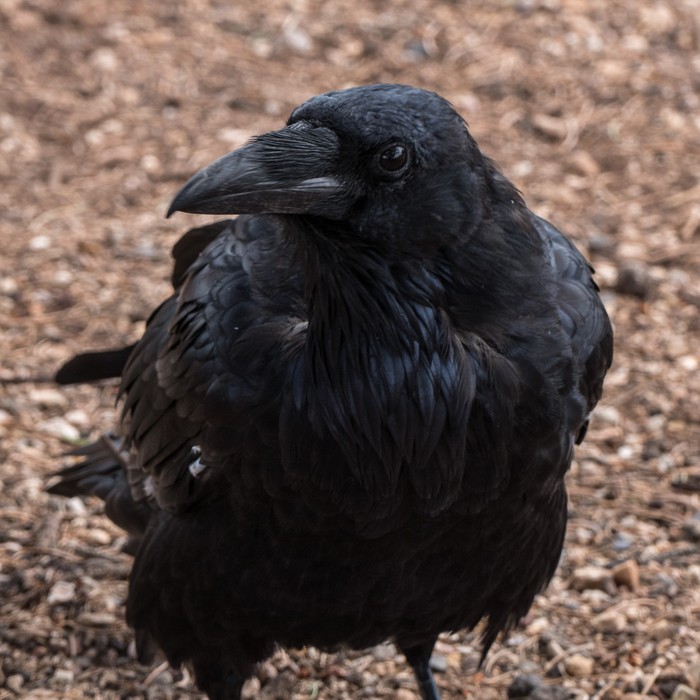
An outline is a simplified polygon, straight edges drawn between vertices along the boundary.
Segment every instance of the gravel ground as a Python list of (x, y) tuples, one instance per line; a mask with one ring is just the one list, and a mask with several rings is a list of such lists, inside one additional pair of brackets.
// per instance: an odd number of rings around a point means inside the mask
[[(280, 125), (292, 107), (314, 93), (355, 83), (405, 81), (439, 91), (463, 113), (482, 147), (521, 188), (532, 208), (568, 232), (593, 260), (617, 334), (617, 354), (602, 403), (570, 475), (571, 521), (563, 561), (552, 584), (508, 640), (496, 645), (479, 672), (476, 634), (444, 636), (433, 659), (444, 699), (565, 698), (698, 700), (700, 694), (700, 123), (700, 3), (696, 0), (515, 0), (496, 2), (294, 0), (254, 3), (194, 0), (161, 3), (151, 0), (0, 0), (0, 390), (0, 698), (200, 698), (186, 672), (137, 665), (122, 612), (130, 559), (120, 551), (125, 537), (101, 515), (99, 503), (50, 498), (43, 492), (46, 479), (68, 447), (108, 429), (114, 417), (115, 386), (58, 389), (47, 380), (62, 361), (81, 349), (117, 345), (138, 337), (148, 312), (168, 292), (169, 246), (196, 218), (163, 220), (166, 203), (191, 172), (257, 133)], [(249, 698), (417, 698), (407, 663), (390, 644), (364, 651), (328, 654), (312, 649), (280, 651), (245, 689)]]

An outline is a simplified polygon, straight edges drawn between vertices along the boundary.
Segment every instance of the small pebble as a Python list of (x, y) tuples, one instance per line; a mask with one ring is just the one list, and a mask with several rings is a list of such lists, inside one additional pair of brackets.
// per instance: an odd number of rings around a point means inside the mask
[(29, 392), (29, 399), (33, 402), (45, 407), (61, 407), (67, 405), (67, 397), (60, 391), (48, 388), (43, 388), (41, 389), (36, 389)]
[(29, 242), (29, 248), (34, 251), (46, 250), (51, 247), (52, 243), (51, 239), (45, 235), (39, 235), (32, 238)]
[(579, 592), (590, 589), (595, 590), (602, 590), (611, 595), (616, 592), (616, 586), (610, 571), (599, 567), (588, 566), (577, 569), (574, 573), (570, 583), (570, 588)]
[(113, 538), (109, 533), (104, 530), (97, 528), (92, 528), (85, 533), (91, 542), (98, 545), (107, 545), (111, 543)]
[(88, 512), (85, 504), (80, 497), (75, 496), (75, 497), (70, 498), (65, 501), (66, 510), (70, 513), (76, 515), (84, 515)]
[(73, 683), (74, 679), (74, 672), (68, 669), (57, 669), (54, 673), (52, 679), (55, 684), (65, 685)]
[(549, 628), (549, 622), (547, 618), (543, 617), (538, 617), (531, 621), (528, 625), (526, 631), (528, 636), (534, 636), (539, 635)]
[(49, 435), (53, 436), (68, 442), (74, 442), (80, 440), (80, 433), (77, 428), (61, 417), (57, 416), (40, 422), (37, 426), (38, 430)]
[(623, 586), (627, 587), (631, 591), (635, 591), (638, 589), (640, 580), (639, 567), (637, 563), (634, 559), (629, 559), (619, 564), (612, 569), (612, 574), (613, 580), (618, 587)]
[(57, 581), (52, 587), (47, 596), (47, 603), (52, 606), (69, 602), (75, 599), (75, 585), (73, 582), (63, 581)]
[(83, 409), (74, 409), (65, 414), (65, 417), (68, 422), (77, 427), (84, 428), (90, 427), (92, 419)]
[(442, 673), (447, 670), (447, 661), (446, 657), (440, 654), (433, 654), (430, 659), (429, 663), (431, 670)]
[(625, 630), (627, 626), (627, 619), (621, 612), (615, 611), (605, 611), (592, 620), (592, 624), (595, 629), (603, 633), (609, 633), (614, 634), (619, 633)]
[(410, 690), (406, 688), (399, 688), (392, 696), (397, 700), (418, 700), (418, 696)]
[(563, 661), (564, 668), (567, 674), (567, 675), (575, 677), (586, 677), (591, 675), (593, 671), (594, 665), (593, 659), (579, 654), (573, 654), (572, 656), (566, 657)]

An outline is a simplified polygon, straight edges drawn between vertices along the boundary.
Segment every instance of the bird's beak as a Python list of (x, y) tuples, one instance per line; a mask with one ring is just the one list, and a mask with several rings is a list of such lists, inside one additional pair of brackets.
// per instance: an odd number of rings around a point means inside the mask
[(339, 139), (333, 131), (301, 121), (279, 130), (258, 137), (245, 146), (219, 159), (202, 169), (191, 178), (174, 198), (167, 213), (168, 218), (176, 211), (207, 214), (275, 213), (280, 214), (317, 214), (332, 217), (340, 216), (347, 207), (347, 195), (342, 184), (333, 174), (338, 158)]

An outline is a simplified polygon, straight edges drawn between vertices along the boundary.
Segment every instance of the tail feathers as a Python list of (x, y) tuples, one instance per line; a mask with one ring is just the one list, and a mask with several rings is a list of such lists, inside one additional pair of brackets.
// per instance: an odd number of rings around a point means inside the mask
[(83, 353), (77, 355), (69, 360), (59, 368), (54, 378), (57, 383), (61, 385), (90, 382), (106, 379), (120, 377), (135, 345), (133, 344), (122, 348)]
[(76, 464), (58, 471), (54, 476), (58, 479), (46, 489), (49, 493), (66, 497), (83, 496), (96, 496), (105, 502), (105, 514), (117, 525), (127, 531), (132, 538), (140, 539), (145, 530), (152, 511), (147, 502), (134, 500), (127, 480), (125, 456), (122, 454), (120, 441), (113, 436), (105, 435), (95, 442), (72, 451), (68, 454), (85, 458)]

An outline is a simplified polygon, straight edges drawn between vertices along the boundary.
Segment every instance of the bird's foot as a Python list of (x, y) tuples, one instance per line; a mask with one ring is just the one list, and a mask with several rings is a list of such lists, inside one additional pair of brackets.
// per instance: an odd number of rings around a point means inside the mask
[(418, 685), (422, 700), (440, 700), (440, 694), (435, 681), (430, 665), (430, 660), (435, 641), (435, 639), (421, 644), (407, 647), (399, 645), (407, 660), (413, 669)]

